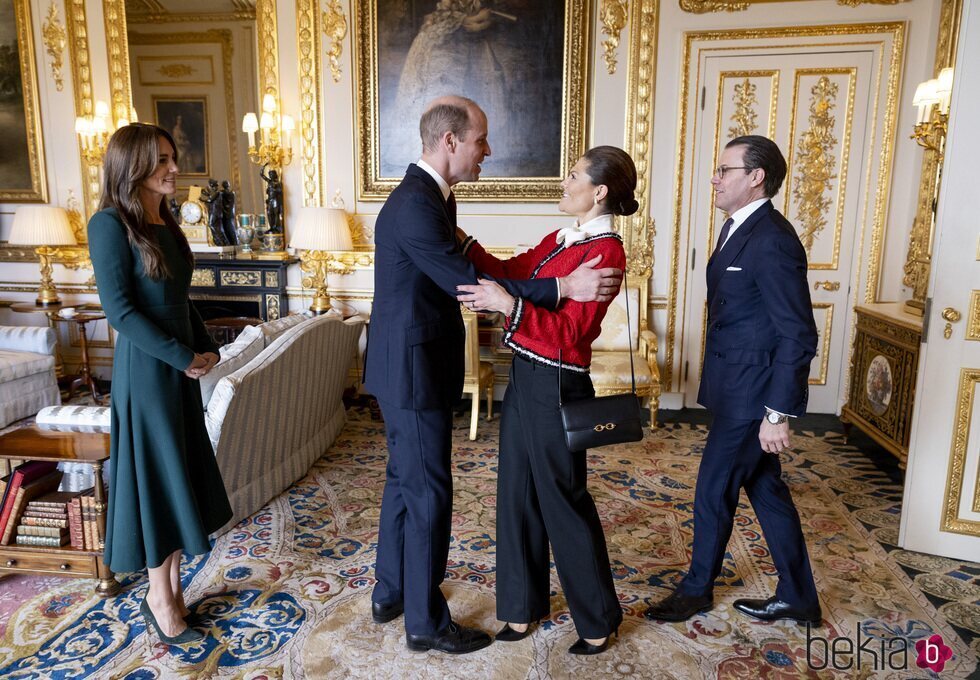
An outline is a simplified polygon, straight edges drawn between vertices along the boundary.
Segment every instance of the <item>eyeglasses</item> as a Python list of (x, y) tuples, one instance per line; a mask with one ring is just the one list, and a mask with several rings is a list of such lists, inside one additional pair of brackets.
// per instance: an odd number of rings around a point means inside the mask
[(720, 179), (723, 179), (726, 173), (731, 170), (743, 169), (744, 170), (753, 170), (756, 168), (751, 168), (747, 166), (729, 166), (721, 165), (715, 169), (714, 176), (716, 176)]

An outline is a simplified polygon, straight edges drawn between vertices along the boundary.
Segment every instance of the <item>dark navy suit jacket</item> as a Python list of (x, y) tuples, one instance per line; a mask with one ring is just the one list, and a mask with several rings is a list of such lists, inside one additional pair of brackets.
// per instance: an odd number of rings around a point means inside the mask
[[(460, 397), (464, 374), (464, 330), (457, 295), (456, 285), (477, 283), (477, 272), (471, 262), (461, 253), (455, 235), (456, 223), (435, 180), (415, 164), (411, 164), (403, 180), (390, 195), (379, 214), (375, 228), (375, 285), (365, 369), (365, 388), (379, 399), (404, 409), (428, 409), (449, 407)], [(511, 294), (550, 309), (558, 305), (558, 290), (554, 279), (499, 281)]]
[(698, 402), (719, 416), (743, 419), (762, 419), (765, 415), (765, 407), (793, 416), (803, 416), (807, 406), (809, 365), (816, 352), (817, 336), (808, 285), (806, 253), (793, 227), (769, 201), (762, 205), (741, 224), (720, 252), (709, 260), (706, 270), (708, 313), (704, 358)]

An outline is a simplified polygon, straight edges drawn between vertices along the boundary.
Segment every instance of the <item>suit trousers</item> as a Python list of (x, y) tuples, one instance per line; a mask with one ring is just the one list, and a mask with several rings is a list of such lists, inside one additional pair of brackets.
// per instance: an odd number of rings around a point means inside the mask
[[(557, 571), (577, 631), (581, 637), (598, 638), (608, 635), (622, 622), (622, 613), (614, 587), (603, 531), (593, 499), (587, 489), (586, 451), (569, 451), (565, 442), (559, 407), (556, 369), (515, 356), (510, 373), (510, 382), (503, 401), (497, 489), (497, 618), (512, 623), (532, 622), (550, 614), (550, 541)], [(573, 400), (595, 395), (589, 375), (565, 370), (562, 376), (564, 399)]]
[(450, 539), (452, 502), (452, 476), (450, 464), (452, 413), (450, 408), (418, 410), (397, 408), (389, 402), (379, 400), (386, 427), (389, 456), (382, 502), (375, 574), (377, 582), (372, 594), (372, 602), (386, 605), (403, 601), (406, 633), (420, 635), (434, 634), (450, 623), (449, 610), (440, 586), (445, 576)]
[(779, 456), (763, 451), (758, 438), (761, 420), (746, 420), (715, 416), (709, 432), (697, 478), (694, 509), (694, 534), (691, 566), (679, 589), (689, 595), (711, 595), (715, 580), (720, 572), (733, 525), (740, 490), (743, 486), (757, 516), (779, 576), (775, 597), (799, 608), (810, 609), (819, 604), (799, 517), (788, 488), (781, 476)]

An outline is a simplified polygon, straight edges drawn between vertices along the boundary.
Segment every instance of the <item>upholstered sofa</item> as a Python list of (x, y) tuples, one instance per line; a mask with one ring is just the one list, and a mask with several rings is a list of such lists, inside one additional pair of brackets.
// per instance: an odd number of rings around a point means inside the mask
[(53, 329), (44, 327), (16, 327), (0, 326), (0, 427), (4, 427), (17, 420), (34, 415), (47, 406), (60, 404), (60, 395), (55, 372), (55, 358), (56, 338)]
[[(234, 514), (232, 520), (218, 534), (253, 513), (304, 475), (333, 442), (346, 421), (346, 412), (341, 399), (364, 322), (359, 316), (345, 321), (335, 315), (310, 318), (291, 317), (246, 329), (234, 343), (222, 348), (222, 360), (212, 371), (213, 391), (206, 403), (206, 423)], [(242, 362), (259, 344), (259, 350), (253, 357)], [(201, 394), (206, 394), (209, 382), (203, 382)], [(291, 324), (284, 331), (277, 330), (286, 324)]]

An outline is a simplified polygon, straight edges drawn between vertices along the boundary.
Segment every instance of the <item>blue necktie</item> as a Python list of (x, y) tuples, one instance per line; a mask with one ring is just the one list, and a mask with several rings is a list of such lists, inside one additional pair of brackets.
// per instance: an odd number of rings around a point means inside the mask
[(733, 223), (733, 218), (728, 218), (724, 223), (717, 242), (716, 247), (712, 255), (713, 257), (719, 252), (726, 241)]

